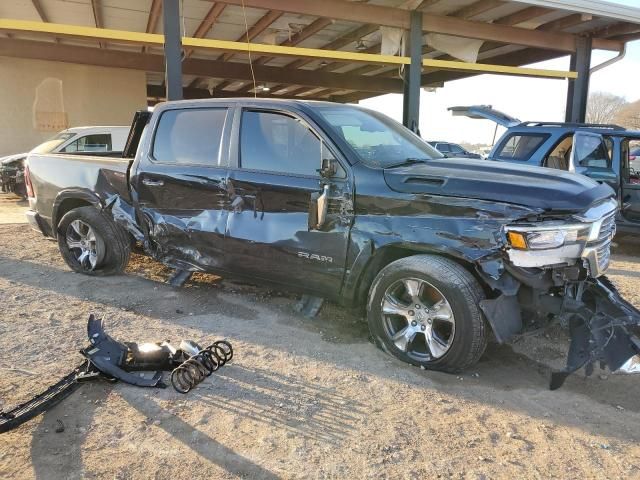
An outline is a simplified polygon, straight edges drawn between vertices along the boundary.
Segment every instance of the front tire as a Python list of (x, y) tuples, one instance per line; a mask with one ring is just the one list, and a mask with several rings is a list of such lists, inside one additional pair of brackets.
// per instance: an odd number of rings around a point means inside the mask
[(108, 275), (122, 273), (128, 263), (131, 251), (131, 243), (127, 232), (115, 223), (107, 214), (92, 206), (87, 206), (74, 209), (65, 214), (60, 221), (57, 228), (57, 236), (59, 249), (64, 260), (73, 271), (89, 275)]
[(386, 352), (405, 362), (428, 369), (437, 370), (453, 373), (461, 371), (477, 363), (486, 348), (488, 331), (478, 303), (486, 296), (475, 278), (468, 271), (452, 260), (434, 255), (417, 255), (395, 261), (383, 268), (376, 277), (370, 290), (367, 311), (369, 327), (376, 344)]

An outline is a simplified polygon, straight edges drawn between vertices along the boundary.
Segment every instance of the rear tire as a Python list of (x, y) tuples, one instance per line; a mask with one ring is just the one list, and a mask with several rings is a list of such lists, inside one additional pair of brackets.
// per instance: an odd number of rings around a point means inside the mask
[(367, 311), (369, 327), (375, 342), (379, 348), (405, 362), (428, 369), (455, 373), (470, 367), (480, 359), (487, 345), (488, 330), (478, 304), (485, 296), (481, 287), (472, 274), (451, 259), (432, 255), (417, 255), (398, 260), (388, 265), (379, 272), (370, 289)]
[(67, 264), (73, 271), (89, 275), (109, 275), (122, 273), (128, 264), (131, 251), (131, 241), (128, 233), (114, 222), (107, 214), (93, 206), (86, 206), (73, 209), (64, 215), (57, 226), (57, 237), (60, 253)]

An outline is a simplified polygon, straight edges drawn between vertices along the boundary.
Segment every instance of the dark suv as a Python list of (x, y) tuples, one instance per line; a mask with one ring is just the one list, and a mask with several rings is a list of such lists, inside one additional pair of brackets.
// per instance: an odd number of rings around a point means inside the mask
[(622, 233), (640, 233), (640, 139), (640, 131), (632, 131), (616, 125), (603, 125), (545, 122), (524, 122), (486, 106), (472, 106), (470, 107), (453, 107), (449, 109), (453, 114), (494, 121), (507, 129), (489, 154), (489, 159), (525, 165), (539, 166), (583, 174), (599, 182), (608, 184), (616, 192), (620, 210), (617, 219), (618, 228)]

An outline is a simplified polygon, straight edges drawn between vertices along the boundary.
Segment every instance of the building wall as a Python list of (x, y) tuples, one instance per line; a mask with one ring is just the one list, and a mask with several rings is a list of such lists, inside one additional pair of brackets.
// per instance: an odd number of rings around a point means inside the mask
[(140, 71), (72, 64), (58, 62), (0, 57), (0, 156), (28, 151), (63, 128), (88, 125), (129, 125), (135, 111), (146, 107), (146, 74)]

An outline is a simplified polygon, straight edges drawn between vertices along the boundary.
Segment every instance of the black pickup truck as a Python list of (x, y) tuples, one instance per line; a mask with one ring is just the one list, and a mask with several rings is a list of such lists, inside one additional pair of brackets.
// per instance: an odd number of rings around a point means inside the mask
[(445, 158), (416, 135), (382, 114), (354, 106), (318, 102), (245, 99), (168, 102), (136, 115), (122, 160), (61, 154), (29, 155), (26, 176), (31, 209), (28, 215), (32, 226), (57, 240), (62, 255), (72, 270), (92, 275), (118, 273), (125, 269), (133, 243), (140, 241), (148, 255), (181, 272), (204, 271), (242, 277), (366, 309), (371, 333), (379, 347), (405, 361), (431, 369), (458, 371), (477, 363), (491, 334), (502, 343), (526, 331), (559, 322), (570, 328), (573, 340), (566, 371), (557, 373), (554, 382), (557, 387), (568, 373), (599, 360), (613, 369), (632, 370), (640, 345), (629, 330), (639, 322), (640, 312), (622, 299), (603, 275), (608, 266), (617, 206), (612, 189), (580, 175), (502, 163)]

